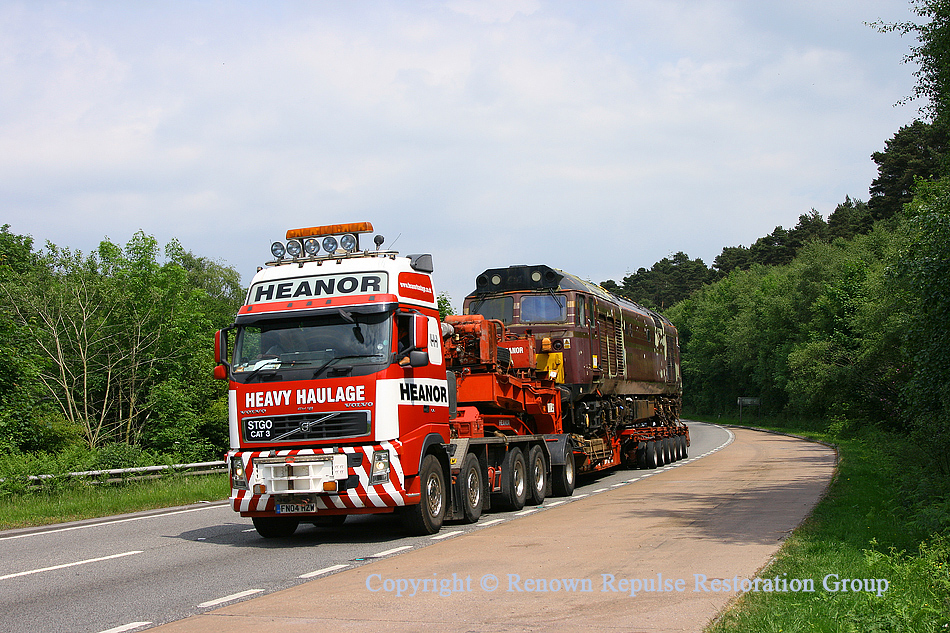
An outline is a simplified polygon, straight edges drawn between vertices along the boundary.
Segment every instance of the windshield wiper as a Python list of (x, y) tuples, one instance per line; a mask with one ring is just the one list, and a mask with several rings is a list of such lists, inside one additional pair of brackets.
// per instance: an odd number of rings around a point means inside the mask
[(276, 371), (279, 367), (282, 361), (278, 358), (274, 358), (276, 359), (271, 359), (264, 363), (259, 367), (254, 370), (248, 375), (246, 377), (244, 381), (245, 383), (249, 382), (260, 372), (265, 368), (270, 368)]
[(312, 377), (315, 378), (319, 376), (322, 372), (337, 361), (344, 359), (363, 358), (379, 356), (378, 354), (353, 354), (349, 355), (346, 355), (334, 357), (328, 360), (315, 371)]

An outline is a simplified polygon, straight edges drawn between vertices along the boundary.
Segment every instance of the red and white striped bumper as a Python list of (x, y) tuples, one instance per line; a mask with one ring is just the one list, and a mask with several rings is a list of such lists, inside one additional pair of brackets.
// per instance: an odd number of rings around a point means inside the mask
[[(263, 482), (260, 471), (265, 469), (255, 467), (253, 459), (278, 457), (291, 458), (295, 456), (344, 454), (349, 455), (362, 454), (362, 459), (359, 466), (347, 467), (347, 488), (338, 492), (328, 493), (299, 493), (292, 491), (276, 493), (286, 500), (288, 495), (295, 496), (299, 494), (307, 496), (311, 502), (316, 504), (317, 513), (328, 510), (366, 510), (391, 508), (406, 505), (406, 496), (404, 476), (399, 457), (393, 442), (384, 442), (380, 444), (351, 447), (331, 447), (319, 449), (298, 449), (294, 450), (230, 452), (228, 459), (239, 455), (244, 465), (249, 490), (232, 488), (230, 499), (234, 510), (244, 515), (251, 515), (259, 513), (274, 514), (276, 497), (270, 487), (265, 494), (254, 494), (254, 486)], [(390, 467), (389, 479), (385, 483), (369, 485), (370, 471), (374, 451), (388, 450)], [(354, 487), (354, 474), (358, 483)]]

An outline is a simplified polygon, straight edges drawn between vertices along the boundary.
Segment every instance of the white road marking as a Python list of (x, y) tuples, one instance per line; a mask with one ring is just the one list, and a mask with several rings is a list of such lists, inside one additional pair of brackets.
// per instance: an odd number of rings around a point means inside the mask
[(102, 633), (124, 633), (141, 627), (148, 626), (152, 624), (152, 622), (146, 622), (134, 622), (112, 628), (99, 632)]
[(90, 559), (83, 560), (59, 565), (19, 572), (0, 576), (0, 580), (4, 580), (43, 572), (56, 570), (90, 563), (97, 562), (143, 553), (143, 551), (130, 551), (128, 552)]
[(388, 550), (372, 555), (372, 557), (382, 557), (391, 554), (410, 549), (412, 549), (412, 546), (403, 546)]
[(348, 567), (350, 565), (344, 564), (335, 565), (311, 572), (300, 575), (298, 578), (305, 579), (311, 578), (320, 575), (341, 569)]
[(197, 605), (200, 608), (212, 607), (217, 605), (236, 600), (249, 596), (264, 592), (264, 589), (251, 589), (214, 600), (201, 603)]
[(202, 507), (150, 515), (127, 518), (68, 527), (56, 528), (48, 530), (17, 535), (0, 537), (0, 541), (9, 540), (69, 531), (136, 521), (164, 517), (174, 515), (194, 512), (221, 507), (222, 506), (215, 506), (203, 505)]
[(506, 519), (503, 519), (499, 518), (484, 522), (478, 522), (477, 526), (478, 525), (484, 527), (492, 525), (503, 522)]
[(543, 504), (546, 507), (555, 507), (555, 506), (563, 504), (567, 502), (566, 500), (559, 500), (561, 501), (557, 501)]
[(529, 509), (523, 510), (514, 514), (514, 516), (524, 516), (528, 514), (533, 513), (538, 511), (538, 508), (531, 508)]
[(439, 540), (455, 536), (463, 533), (462, 529), (457, 531), (449, 532), (444, 533), (431, 537), (431, 540)]

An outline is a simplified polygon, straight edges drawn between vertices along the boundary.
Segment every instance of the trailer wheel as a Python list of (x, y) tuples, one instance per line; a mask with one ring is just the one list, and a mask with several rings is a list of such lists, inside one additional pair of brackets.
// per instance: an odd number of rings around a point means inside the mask
[(500, 497), (501, 505), (504, 509), (514, 511), (521, 510), (524, 506), (528, 495), (527, 476), (527, 470), (523, 453), (520, 449), (515, 447), (508, 450), (502, 463), (502, 483)]
[(689, 453), (688, 443), (686, 437), (687, 436), (680, 436), (682, 448), (683, 457), (688, 459)]
[(253, 517), (252, 520), (255, 528), (261, 537), (266, 538), (279, 538), (291, 536), (296, 530), (299, 524), (299, 519), (286, 517)]
[(682, 441), (682, 436), (674, 436), (673, 439), (677, 457), (677, 461), (682, 459), (685, 457), (684, 450), (685, 448)]
[(477, 457), (470, 452), (465, 458), (459, 477), (459, 492), (462, 503), (465, 523), (476, 523), (482, 514), (484, 503), (484, 486), (481, 468)]
[(665, 464), (672, 464), (675, 460), (675, 452), (673, 448), (672, 442), (672, 438), (663, 438), (664, 452), (664, 460)]
[(554, 496), (564, 497), (568, 497), (572, 495), (575, 487), (575, 464), (573, 452), (568, 449), (564, 465), (552, 467), (552, 492)]
[(666, 464), (666, 453), (664, 445), (662, 440), (654, 440), (654, 449), (656, 453), (656, 466), (661, 467)]
[(639, 442), (636, 451), (636, 467), (640, 469), (647, 469), (647, 448), (648, 444), (645, 442)]
[(538, 505), (542, 504), (546, 495), (547, 481), (547, 467), (543, 452), (540, 446), (533, 446), (528, 453), (527, 472), (528, 476), (527, 480), (528, 486), (527, 499), (526, 503), (530, 505)]
[(414, 535), (423, 535), (434, 534), (440, 530), (444, 518), (446, 506), (445, 482), (441, 464), (435, 456), (430, 454), (423, 459), (419, 473), (421, 494), (419, 503), (411, 506), (405, 506), (402, 512), (402, 519), (407, 530)]

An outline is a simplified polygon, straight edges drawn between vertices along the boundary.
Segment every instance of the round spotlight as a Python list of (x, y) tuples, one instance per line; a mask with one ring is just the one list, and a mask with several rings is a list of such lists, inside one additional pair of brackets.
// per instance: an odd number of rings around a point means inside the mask
[(322, 244), (323, 250), (329, 254), (332, 254), (337, 248), (338, 243), (336, 238), (329, 236), (322, 239)]
[(285, 252), (285, 248), (283, 243), (279, 242), (274, 242), (271, 246), (271, 253), (276, 259), (280, 259), (284, 256)]
[(300, 255), (302, 251), (302, 247), (300, 242), (296, 239), (292, 239), (287, 242), (286, 247), (287, 252), (291, 257), (296, 258)]
[(483, 275), (479, 275), (476, 279), (476, 286), (480, 288), (486, 287), (488, 284), (488, 280), (487, 276)]
[(541, 276), (542, 278), (540, 271), (533, 271), (531, 275), (531, 277), (532, 281), (536, 283), (541, 281)]
[(344, 250), (348, 252), (352, 252), (356, 250), (358, 246), (358, 241), (355, 235), (349, 234), (345, 234), (340, 237), (340, 245)]
[(501, 276), (496, 274), (491, 277), (491, 283), (496, 286), (501, 284), (502, 280)]
[(303, 242), (303, 246), (304, 250), (307, 254), (312, 256), (317, 254), (320, 248), (319, 243), (317, 239), (310, 237), (312, 238), (306, 238)]

